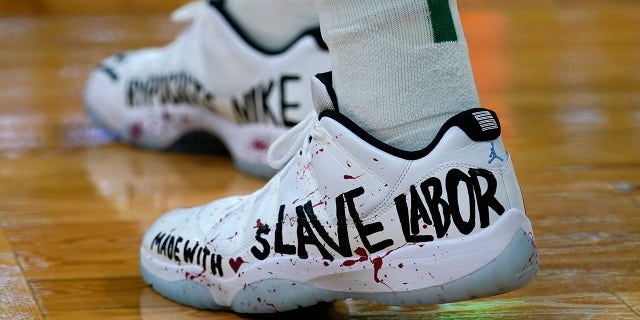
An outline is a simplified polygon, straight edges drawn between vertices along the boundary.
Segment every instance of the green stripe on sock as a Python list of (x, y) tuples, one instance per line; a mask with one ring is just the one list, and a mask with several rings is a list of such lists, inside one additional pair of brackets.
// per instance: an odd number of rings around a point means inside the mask
[(457, 36), (455, 27), (448, 0), (427, 0), (431, 18), (431, 22), (434, 35), (434, 39), (435, 43), (449, 42), (453, 42), (457, 41)]

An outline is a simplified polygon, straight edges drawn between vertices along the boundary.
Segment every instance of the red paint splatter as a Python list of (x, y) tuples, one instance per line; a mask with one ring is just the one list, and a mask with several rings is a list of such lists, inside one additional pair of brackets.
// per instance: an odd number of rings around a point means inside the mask
[(381, 257), (377, 257), (372, 260), (372, 261), (374, 268), (374, 280), (378, 283), (383, 281), (378, 278), (378, 273), (382, 266), (383, 262), (382, 258), (385, 256)]
[(312, 162), (310, 161), (303, 166), (301, 168), (297, 173), (298, 178), (302, 180), (305, 179), (307, 172), (311, 171), (312, 167)]
[(258, 296), (256, 300), (260, 303), (262, 302), (261, 298), (259, 297)]
[(537, 251), (534, 251), (531, 255), (528, 260), (528, 264), (532, 264), (538, 260), (538, 255)]
[(141, 123), (137, 122), (130, 127), (130, 136), (132, 140), (138, 140), (141, 136), (143, 132), (143, 127)]
[(264, 151), (268, 150), (269, 146), (269, 143), (266, 141), (262, 139), (256, 139), (252, 142), (251, 147), (255, 150), (260, 151)]
[(373, 280), (378, 283), (383, 282), (378, 276), (383, 263), (382, 259), (383, 259), (394, 251), (400, 248), (398, 248), (388, 251), (384, 256), (380, 257), (376, 257), (371, 260), (367, 254), (367, 252), (363, 247), (358, 247), (354, 252), (361, 257), (358, 259), (347, 260), (339, 266), (344, 266), (348, 267), (353, 265), (359, 262), (364, 262), (368, 260), (373, 264)]
[(342, 266), (352, 266), (357, 263), (367, 261), (368, 257), (367, 253), (365, 249), (361, 247), (359, 247), (353, 252), (360, 256), (360, 258), (358, 259), (345, 260), (341, 265)]
[(204, 275), (205, 271), (204, 270), (197, 274), (193, 274), (188, 272), (185, 273), (185, 276), (187, 279), (192, 281), (198, 278), (200, 278)]
[(225, 239), (226, 240), (230, 240), (237, 236), (238, 235), (238, 231), (236, 231), (233, 235)]
[(399, 269), (400, 268), (403, 268), (404, 267), (403, 263), (402, 263), (398, 264)]
[(212, 244), (220, 235), (221, 234), (217, 234), (216, 236), (209, 241), (208, 240), (208, 244)]
[(373, 158), (373, 162), (374, 161), (378, 162), (379, 160), (377, 158)]
[(363, 261), (366, 261), (366, 259), (362, 260), (346, 260), (340, 265), (343, 266), (347, 266), (345, 267), (353, 266), (355, 263)]
[(313, 205), (314, 208), (321, 205), (325, 205), (328, 204), (324, 201), (321, 201)]
[(229, 260), (229, 264), (235, 273), (237, 273), (242, 264), (246, 263), (245, 262), (242, 258), (243, 257), (239, 257), (235, 259), (231, 258)]
[(257, 219), (256, 224), (257, 225), (253, 227), (258, 229), (262, 227), (263, 227), (264, 224), (261, 221), (261, 219)]
[(276, 308), (274, 304), (272, 303), (265, 303), (265, 305), (273, 308), (274, 310)]
[[(362, 262), (369, 260), (372, 264), (374, 268), (374, 280), (378, 283), (384, 282), (378, 277), (379, 272), (383, 265), (383, 259), (396, 250), (404, 247), (404, 245), (389, 251), (384, 255), (370, 260), (365, 249), (359, 246), (354, 252), (361, 257), (358, 259), (353, 259), (344, 261), (340, 266), (351, 266), (357, 263)], [(400, 263), (399, 267), (401, 268), (404, 266)]]
[(378, 278), (378, 273), (381, 268), (383, 263), (383, 259), (393, 252), (394, 251), (403, 247), (405, 246), (403, 245), (395, 249), (389, 251), (383, 256), (374, 258), (372, 262), (374, 267), (374, 279), (377, 283), (384, 282)]
[(324, 261), (323, 265), (324, 263), (324, 266), (329, 266), (329, 263), (326, 261)]
[(353, 177), (355, 176), (348, 175), (344, 175), (343, 178), (346, 180), (356, 179), (360, 178), (363, 174), (362, 174), (358, 176)]
[[(315, 190), (309, 193), (303, 198), (302, 199), (298, 198), (293, 201), (292, 204), (296, 204), (298, 202), (303, 199), (307, 199), (308, 198), (318, 191), (318, 189)], [(327, 197), (326, 195), (325, 198)]]
[(367, 253), (365, 249), (361, 247), (359, 247), (353, 252), (360, 256), (362, 256), (366, 257), (367, 255)]

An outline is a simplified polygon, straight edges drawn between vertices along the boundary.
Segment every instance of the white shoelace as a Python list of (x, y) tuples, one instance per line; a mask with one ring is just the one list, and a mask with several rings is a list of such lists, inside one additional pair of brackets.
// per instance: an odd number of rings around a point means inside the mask
[(279, 137), (270, 147), (267, 154), (267, 160), (270, 166), (276, 169), (280, 169), (294, 156), (297, 151), (301, 149), (304, 151), (308, 145), (309, 137), (317, 138), (322, 134), (317, 129), (319, 125), (317, 118), (318, 116), (316, 112), (312, 110), (302, 121)]
[(301, 155), (309, 158), (313, 157), (309, 151), (310, 142), (313, 141), (321, 145), (325, 154), (331, 154), (331, 158), (344, 169), (344, 173), (354, 176), (359, 176), (358, 181), (371, 192), (376, 196), (383, 198), (389, 189), (390, 183), (378, 175), (355, 157), (351, 156), (349, 150), (334, 141), (331, 134), (326, 131), (324, 127), (320, 125), (316, 111), (312, 110), (301, 122), (286, 132), (275, 141), (268, 150), (267, 157), (270, 166), (276, 169), (281, 169), (301, 150)]

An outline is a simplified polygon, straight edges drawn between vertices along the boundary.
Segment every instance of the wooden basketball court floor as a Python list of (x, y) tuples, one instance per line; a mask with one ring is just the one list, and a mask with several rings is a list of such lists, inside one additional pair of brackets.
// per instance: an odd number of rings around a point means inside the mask
[[(640, 319), (640, 3), (636, 1), (459, 1), (482, 103), (500, 113), (504, 126), (504, 137), (513, 155), (540, 252), (541, 264), (537, 278), (524, 289), (500, 296), (444, 305), (393, 307), (358, 301), (342, 301), (277, 316), (281, 318), (346, 319), (350, 318), (467, 319)], [(248, 193), (265, 183), (235, 171), (227, 157), (220, 155), (163, 154), (136, 149), (114, 141), (91, 125), (83, 113), (82, 93), (85, 77), (101, 58), (117, 51), (167, 43), (181, 28), (170, 24), (166, 13), (94, 16), (89, 14), (29, 13), (0, 18), (0, 319), (241, 319), (233, 313), (196, 311), (161, 298), (142, 282), (138, 269), (138, 248), (141, 236), (153, 220), (168, 209), (204, 203), (223, 196)]]

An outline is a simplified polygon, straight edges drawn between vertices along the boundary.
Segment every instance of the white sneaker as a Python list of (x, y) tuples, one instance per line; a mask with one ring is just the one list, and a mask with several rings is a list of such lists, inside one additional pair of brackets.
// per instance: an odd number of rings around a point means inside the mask
[(173, 42), (164, 48), (154, 48), (116, 54), (104, 60), (88, 79), (85, 91), (85, 105), (87, 113), (95, 124), (116, 134), (121, 140), (146, 148), (157, 150), (193, 150), (216, 146), (202, 136), (218, 138), (226, 147), (238, 168), (258, 176), (271, 176), (276, 172), (266, 164), (266, 153), (270, 144), (281, 134), (304, 118), (313, 107), (309, 86), (314, 73), (329, 71), (329, 55), (318, 29), (308, 30), (281, 52), (268, 52), (251, 43), (227, 16), (218, 1), (206, 2), (201, 1), (187, 4), (174, 12), (171, 18), (175, 21), (193, 20), (192, 25)]
[(319, 82), (314, 82), (315, 98), (320, 115), (313, 114), (273, 144), (269, 156), (280, 154), (280, 163), (291, 157), (286, 166), (260, 190), (247, 196), (222, 199), (203, 206), (172, 211), (162, 217), (146, 232), (140, 250), (141, 273), (147, 283), (164, 296), (190, 306), (209, 309), (230, 309), (244, 314), (283, 311), (344, 298), (365, 299), (393, 305), (409, 305), (443, 303), (494, 295), (520, 288), (530, 281), (537, 271), (538, 258), (530, 222), (526, 215), (520, 190), (509, 155), (502, 144), (499, 122), (494, 112), (484, 109), (467, 110), (451, 118), (428, 147), (415, 153), (399, 150), (378, 141), (334, 109), (335, 101)]

